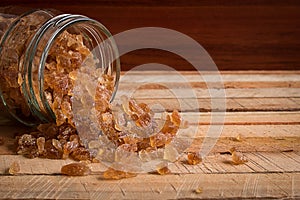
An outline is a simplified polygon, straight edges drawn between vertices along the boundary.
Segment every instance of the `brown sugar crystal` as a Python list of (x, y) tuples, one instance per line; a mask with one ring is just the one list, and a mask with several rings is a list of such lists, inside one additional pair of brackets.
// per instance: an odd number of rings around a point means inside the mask
[(39, 156), (38, 149), (36, 142), (36, 138), (33, 136), (29, 134), (23, 134), (23, 135), (19, 137), (18, 142), (17, 153), (25, 156), (29, 158), (34, 158)]
[(13, 161), (15, 162), (12, 162), (9, 168), (9, 171), (8, 169), (9, 174), (14, 175), (15, 175), (20, 172), (20, 165), (17, 161)]
[(137, 176), (137, 174), (129, 172), (118, 170), (115, 169), (110, 167), (111, 168), (108, 168), (105, 172), (104, 170), (103, 177), (105, 179), (111, 179), (116, 180), (125, 178), (129, 178)]
[(231, 154), (232, 162), (232, 163), (236, 165), (243, 164), (247, 162), (248, 162), (247, 158), (240, 152), (237, 151), (235, 147), (234, 147), (229, 150)]
[(169, 168), (167, 167), (169, 166), (158, 166), (156, 170), (158, 174), (163, 175), (170, 174), (171, 172)]
[(188, 152), (187, 157), (187, 163), (190, 165), (195, 165), (199, 164), (202, 160), (202, 158), (200, 154), (195, 152)]
[(245, 162), (249, 162), (248, 161), (241, 152), (237, 152), (235, 150), (232, 154), (232, 160), (233, 164), (237, 165), (247, 163)]
[(92, 160), (93, 158), (93, 157), (89, 151), (84, 147), (77, 147), (79, 148), (75, 148), (71, 155), (71, 156), (74, 160), (83, 161), (88, 160)]
[(61, 172), (63, 175), (74, 176), (85, 176), (91, 174), (91, 170), (86, 164), (82, 163), (72, 163), (70, 164), (65, 165), (61, 168)]
[(43, 137), (38, 137), (40, 138), (37, 138), (36, 144), (37, 142), (38, 153), (41, 154), (39, 155), (44, 154), (45, 148), (45, 138)]
[(62, 157), (62, 153), (61, 149), (57, 149), (57, 146), (53, 145), (53, 141), (54, 140), (50, 139), (45, 142), (45, 147), (44, 145), (45, 151), (44, 155), (46, 158), (55, 159), (61, 159)]
[(198, 187), (198, 188), (194, 190), (194, 193), (199, 194), (203, 193), (203, 188), (202, 187)]

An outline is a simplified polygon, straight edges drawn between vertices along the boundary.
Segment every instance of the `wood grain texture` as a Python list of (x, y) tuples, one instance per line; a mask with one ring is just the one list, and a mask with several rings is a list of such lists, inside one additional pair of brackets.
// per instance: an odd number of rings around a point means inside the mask
[[(270, 0), (263, 0), (228, 1), (222, 0), (210, 1), (206, 0), (178, 1), (152, 1), (148, 0), (136, 1), (110, 1), (104, 0), (74, 1), (66, 0), (51, 2), (38, 1), (10, 0), (1, 0), (0, 6), (17, 5), (35, 8), (54, 8), (66, 13), (84, 14), (101, 22), (114, 34), (130, 29), (141, 27), (160, 27), (172, 29), (183, 33), (194, 39), (206, 49), (216, 63), (220, 70), (240, 69), (244, 70), (254, 69), (259, 70), (264, 69), (268, 70), (281, 69), (300, 69), (300, 60), (298, 54), (300, 50), (300, 11), (299, 13), (300, 6), (299, 1), (295, 0), (284, 1)], [(151, 49), (145, 49), (132, 52), (125, 55), (121, 58), (123, 70), (128, 70), (138, 65), (146, 63), (162, 63), (181, 70), (195, 70), (192, 66), (182, 58), (169, 52)], [(186, 48), (179, 45), (178, 48)]]
[[(140, 102), (144, 102), (154, 106), (153, 109), (157, 111), (170, 111), (177, 109), (182, 112), (191, 112), (195, 111), (206, 112), (212, 111), (212, 101), (216, 102), (216, 106), (214, 106), (214, 110), (219, 111), (237, 112), (264, 111), (299, 111), (300, 107), (300, 89), (297, 84), (300, 84), (300, 76), (299, 71), (268, 71), (230, 71), (218, 73), (205, 71), (201, 72), (181, 71), (182, 72), (170, 71), (131, 71), (129, 72), (123, 72), (120, 81), (120, 86), (117, 93), (116, 100), (123, 95), (132, 95)], [(221, 93), (216, 93), (219, 89)]]
[[(68, 177), (60, 175), (60, 169), (64, 165), (75, 161), (72, 160), (29, 159), (15, 154), (14, 133), (28, 130), (27, 128), (14, 125), (0, 125), (0, 136), (4, 143), (0, 147), (0, 199), (146, 199), (251, 199), (255, 198), (266, 199), (300, 199), (300, 98), (299, 93), (300, 71), (224, 71), (219, 74), (214, 72), (204, 72), (200, 75), (194, 71), (181, 71), (179, 80), (176, 73), (160, 71), (140, 71), (130, 73), (122, 72), (120, 91), (128, 92), (133, 86), (142, 85), (137, 92), (138, 101), (154, 104), (161, 103), (162, 107), (157, 108), (155, 117), (159, 117), (165, 109), (169, 111), (178, 108), (183, 119), (189, 121), (189, 127), (181, 130), (178, 135), (183, 138), (190, 138), (192, 143), (186, 151), (200, 151), (205, 152), (207, 148), (213, 147), (200, 164), (196, 165), (187, 165), (184, 157), (178, 161), (168, 164), (172, 174), (163, 176), (146, 173), (140, 173), (134, 178), (118, 180), (103, 180), (103, 172), (107, 167), (100, 163), (88, 164), (92, 171), (91, 175), (83, 177)], [(226, 110), (211, 110), (211, 100), (207, 92), (208, 88), (218, 89), (224, 88), (228, 95), (226, 99)], [(241, 165), (233, 165), (229, 151), (234, 146), (249, 161)], [(13, 162), (19, 162), (20, 170), (18, 174), (14, 176), (8, 174), (8, 169)], [(171, 97), (171, 93), (167, 93), (168, 89), (181, 91), (181, 98)], [(190, 83), (190, 89), (195, 90), (196, 98), (191, 98), (184, 85)], [(222, 126), (220, 134), (209, 130)], [(221, 77), (224, 82), (220, 85), (217, 77)], [(183, 102), (183, 106), (178, 105), (179, 100)]]
[[(296, 173), (300, 172), (300, 155), (294, 152), (247, 152), (243, 154), (249, 161), (243, 165), (235, 165), (231, 163), (231, 155), (227, 154), (215, 154), (204, 157), (202, 163), (195, 165), (189, 165), (182, 161), (171, 163), (168, 166), (172, 173), (173, 174), (202, 174), (245, 173)], [(8, 156), (0, 155), (0, 175), (4, 175), (9, 176), (8, 170), (13, 162), (17, 162), (20, 166), (20, 171), (16, 173), (16, 176), (35, 175), (61, 175), (60, 171), (62, 166), (75, 162), (69, 159), (65, 160), (55, 160), (38, 158), (34, 159), (30, 159), (17, 155), (6, 155)], [(92, 171), (92, 175), (97, 175), (101, 176), (107, 168), (104, 164), (98, 163), (90, 163), (88, 165)], [(147, 174), (145, 172), (139, 174)]]
[[(201, 199), (219, 199), (224, 198), (237, 199), (246, 198), (244, 199), (260, 198), (264, 199), (269, 198), (274, 198), (278, 199), (283, 198), (294, 198), (296, 199), (300, 197), (300, 173), (260, 173), (256, 174), (242, 173), (236, 173), (232, 174), (192, 174), (159, 176), (155, 175), (141, 175), (127, 180), (109, 181), (101, 180), (99, 176), (77, 177), (67, 177), (38, 175), (26, 176), (17, 176), (13, 178), (6, 176), (1, 176), (0, 199), (96, 199), (135, 199), (138, 197), (140, 199)], [(10, 190), (12, 185), (19, 185), (14, 191)], [(203, 191), (196, 194), (197, 188)], [(143, 185), (143, 187), (135, 187), (138, 185)]]

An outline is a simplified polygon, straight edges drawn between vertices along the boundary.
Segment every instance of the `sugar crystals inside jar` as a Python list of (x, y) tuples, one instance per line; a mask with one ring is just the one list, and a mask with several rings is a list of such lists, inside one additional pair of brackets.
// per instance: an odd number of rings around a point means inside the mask
[[(105, 75), (111, 76), (113, 80), (112, 94), (115, 92), (119, 78), (120, 66), (117, 48), (109, 32), (103, 25), (96, 21), (85, 16), (68, 14), (57, 14), (48, 10), (33, 10), (22, 14), (0, 14), (0, 35), (1, 39), (0, 60), (0, 74), (1, 86), (0, 91), (3, 104), (12, 116), (23, 123), (29, 125), (35, 125), (48, 122), (56, 122), (58, 126), (64, 123), (73, 124), (72, 107), (72, 98), (74, 94), (73, 87), (77, 77), (77, 72), (82, 66), (86, 75), (96, 75), (99, 77)], [(13, 11), (6, 8), (5, 12)], [(105, 41), (105, 45), (98, 45)], [(113, 61), (109, 60), (111, 58), (117, 58)]]

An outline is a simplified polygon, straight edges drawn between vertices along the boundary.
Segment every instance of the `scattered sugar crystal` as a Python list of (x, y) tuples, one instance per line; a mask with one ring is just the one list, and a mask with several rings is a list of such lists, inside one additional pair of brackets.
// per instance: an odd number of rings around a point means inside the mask
[(179, 154), (177, 150), (172, 144), (169, 144), (165, 146), (164, 153), (164, 160), (169, 160), (167, 161), (173, 162), (177, 161), (179, 157)]
[(241, 152), (234, 151), (232, 153), (232, 163), (236, 165), (243, 164), (249, 161), (247, 159)]
[(200, 163), (201, 161), (202, 163), (202, 158), (200, 154), (197, 152), (188, 152), (187, 157), (187, 163), (190, 165), (196, 165)]
[(13, 162), (12, 162), (9, 168), (9, 171), (8, 169), (9, 174), (14, 175), (18, 174), (20, 171), (20, 166), (19, 162), (15, 161)]
[(113, 168), (108, 168), (103, 174), (103, 178), (106, 179), (111, 179), (116, 180), (125, 178), (129, 178), (137, 176), (137, 174), (129, 172), (118, 170), (117, 170)]

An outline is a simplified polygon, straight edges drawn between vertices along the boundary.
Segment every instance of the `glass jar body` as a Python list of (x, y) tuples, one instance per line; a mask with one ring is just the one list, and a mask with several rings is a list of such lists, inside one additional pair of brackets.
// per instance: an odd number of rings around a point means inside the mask
[[(97, 75), (107, 74), (114, 78), (114, 92), (116, 92), (120, 73), (120, 63), (118, 57), (118, 51), (109, 31), (100, 23), (87, 17), (79, 15), (63, 14), (58, 15), (51, 11), (47, 10), (33, 10), (19, 16), (7, 14), (1, 14), (0, 23), (2, 23), (0, 50), (0, 80), (1, 82), (0, 93), (3, 104), (7, 111), (17, 120), (27, 125), (36, 125), (42, 123), (54, 122), (58, 117), (61, 124), (68, 119), (62, 105), (71, 106), (72, 90), (74, 83), (74, 73), (84, 66), (86, 72), (87, 63), (90, 63), (88, 67), (100, 69)], [(113, 61), (112, 58), (118, 58)], [(104, 41), (105, 45), (101, 45)]]

